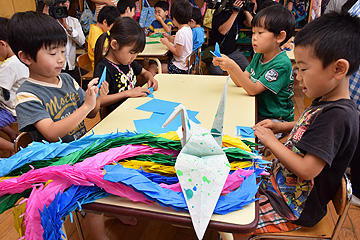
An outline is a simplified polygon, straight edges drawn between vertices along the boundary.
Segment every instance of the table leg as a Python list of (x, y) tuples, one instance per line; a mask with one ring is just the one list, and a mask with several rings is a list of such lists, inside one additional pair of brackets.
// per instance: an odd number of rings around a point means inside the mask
[(220, 235), (222, 240), (234, 240), (233, 234), (231, 233), (223, 232), (219, 232)]

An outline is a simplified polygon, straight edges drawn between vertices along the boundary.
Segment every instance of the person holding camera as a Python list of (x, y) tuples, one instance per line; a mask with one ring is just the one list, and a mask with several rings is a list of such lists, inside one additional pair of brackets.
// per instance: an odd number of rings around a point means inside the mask
[[(78, 19), (70, 16), (69, 17), (67, 12), (70, 6), (70, 0), (45, 0), (42, 2), (40, 1), (38, 2), (37, 11), (51, 16), (55, 18), (60, 24), (64, 29), (67, 35), (67, 41), (65, 49), (65, 63), (62, 72), (68, 73), (70, 75), (80, 84), (81, 81), (79, 71), (75, 64), (76, 58), (76, 49), (77, 45), (81, 46), (85, 44), (85, 37)], [(88, 72), (84, 69), (82, 74), (86, 74)]]
[[(220, 46), (220, 52), (226, 55), (230, 58), (234, 60), (243, 70), (249, 65), (249, 62), (243, 54), (237, 49), (237, 45), (236, 41), (240, 27), (243, 24), (250, 27), (252, 18), (251, 11), (245, 10), (243, 7), (244, 3), (240, 0), (235, 0), (229, 8), (229, 3), (226, 4), (222, 3), (223, 6), (225, 6), (223, 10), (219, 9), (215, 12), (212, 22), (212, 30), (210, 35), (209, 46), (214, 46), (217, 42)], [(212, 62), (206, 63), (208, 72), (212, 74), (219, 75), (223, 75), (223, 70), (218, 66), (214, 66)], [(217, 14), (216, 12), (221, 11)]]

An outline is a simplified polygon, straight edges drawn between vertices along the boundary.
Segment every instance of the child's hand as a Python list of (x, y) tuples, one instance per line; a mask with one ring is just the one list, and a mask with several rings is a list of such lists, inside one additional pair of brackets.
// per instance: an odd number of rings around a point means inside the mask
[(160, 38), (160, 42), (165, 45), (168, 46), (170, 43), (169, 39), (166, 37), (164, 38)]
[(254, 130), (259, 126), (270, 129), (274, 133), (278, 133), (280, 132), (279, 125), (279, 124), (269, 119), (266, 119), (258, 123), (254, 126), (252, 127)]
[(130, 90), (128, 90), (128, 96), (131, 98), (141, 97), (145, 97), (149, 94), (151, 94), (150, 90), (146, 88), (138, 87), (136, 87)]
[(213, 57), (213, 62), (214, 66), (220, 66), (220, 67), (222, 70), (227, 71), (231, 70), (237, 67), (238, 66), (235, 61), (231, 59), (227, 56), (223, 54), (222, 53), (222, 57)]
[(153, 87), (153, 89), (155, 92), (158, 88), (158, 81), (152, 77), (148, 80), (148, 85), (149, 89), (151, 87)]
[(169, 39), (171, 37), (168, 33), (164, 32), (163, 35), (165, 38)]
[(96, 105), (96, 97), (97, 93), (99, 90), (96, 84), (97, 84), (99, 79), (98, 78), (94, 78), (89, 82), (88, 87), (85, 93), (85, 100), (83, 105), (89, 107), (90, 110), (94, 109)]
[(100, 87), (99, 92), (98, 99), (102, 97), (107, 95), (109, 92), (109, 83), (107, 81), (103, 81)]
[(160, 15), (155, 15), (156, 20), (160, 22), (161, 23), (163, 21)]
[(261, 126), (255, 126), (254, 133), (254, 134), (261, 142), (265, 147), (271, 147), (269, 146), (271, 143), (278, 142), (278, 140), (275, 136), (271, 129)]

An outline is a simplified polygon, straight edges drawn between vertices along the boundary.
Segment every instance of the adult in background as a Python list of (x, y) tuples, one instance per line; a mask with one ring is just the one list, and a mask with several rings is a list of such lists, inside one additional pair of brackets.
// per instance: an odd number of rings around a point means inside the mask
[[(220, 52), (226, 55), (230, 58), (234, 60), (241, 68), (243, 71), (249, 64), (249, 62), (243, 54), (237, 48), (237, 38), (239, 30), (242, 24), (250, 27), (251, 25), (252, 16), (250, 12), (243, 10), (243, 4), (241, 0), (236, 0), (233, 5), (239, 8), (240, 12), (233, 9), (223, 9), (219, 14), (214, 14), (212, 22), (212, 30), (210, 35), (209, 46), (214, 46), (217, 42), (220, 46)], [(223, 75), (223, 70), (218, 66), (214, 66), (212, 62), (207, 63), (207, 69), (209, 73), (217, 75)]]
[[(67, 42), (65, 48), (65, 63), (63, 67), (62, 72), (68, 73), (70, 75), (80, 84), (81, 80), (78, 68), (77, 68), (75, 63), (76, 61), (76, 51), (77, 45), (81, 46), (85, 44), (85, 37), (78, 19), (71, 16), (65, 18), (61, 18), (57, 19), (57, 20), (64, 29), (66, 33), (67, 37)], [(39, 2), (37, 8), (37, 12), (42, 12), (48, 15), (49, 13), (49, 6), (43, 3)], [(67, 2), (61, 3), (57, 3), (57, 6), (65, 6), (69, 11), (70, 5), (70, 0), (65, 1)], [(86, 74), (87, 72), (86, 70), (82, 70), (82, 74)]]

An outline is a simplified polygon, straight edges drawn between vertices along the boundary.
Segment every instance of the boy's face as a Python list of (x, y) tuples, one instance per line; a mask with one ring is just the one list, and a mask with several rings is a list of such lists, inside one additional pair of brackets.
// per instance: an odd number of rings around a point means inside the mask
[(299, 86), (303, 88), (302, 90), (308, 98), (313, 98), (322, 97), (322, 100), (326, 100), (329, 95), (336, 86), (336, 82), (334, 79), (334, 73), (332, 70), (332, 63), (324, 69), (322, 61), (314, 55), (314, 51), (312, 47), (308, 46), (306, 47), (300, 46), (296, 47), (296, 45), (294, 49), (295, 60), (299, 71), (296, 78), (299, 82)]
[(163, 9), (159, 7), (155, 7), (155, 16), (159, 16), (163, 21), (166, 20), (166, 17), (168, 13), (168, 11), (164, 11)]
[(273, 33), (262, 27), (261, 27), (256, 26), (252, 28), (252, 45), (256, 53), (261, 53), (265, 54), (270, 51), (272, 51), (279, 48), (279, 44), (276, 37)]
[(126, 7), (128, 8), (126, 9), (124, 15), (123, 13), (122, 17), (128, 17), (133, 18), (135, 15), (135, 8), (130, 9), (130, 7)]
[(31, 77), (37, 80), (48, 82), (52, 79), (56, 78), (60, 74), (65, 62), (65, 46), (56, 46), (58, 47), (52, 46), (46, 49), (44, 46), (37, 52), (36, 63), (32, 58), (28, 58), (25, 63), (29, 68)]

